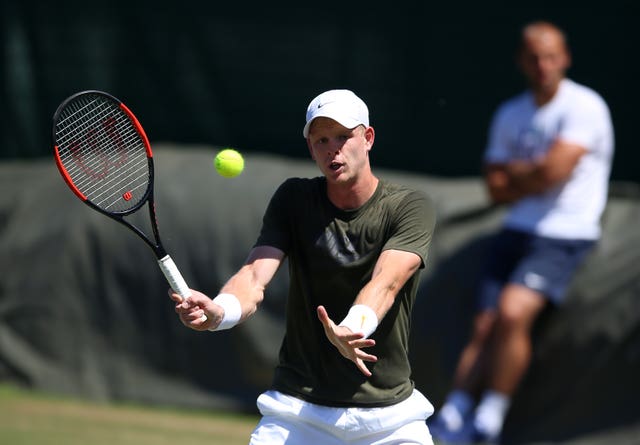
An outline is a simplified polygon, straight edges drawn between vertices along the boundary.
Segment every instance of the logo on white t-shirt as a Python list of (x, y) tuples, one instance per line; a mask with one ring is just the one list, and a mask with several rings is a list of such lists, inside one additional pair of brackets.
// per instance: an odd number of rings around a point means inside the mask
[(547, 284), (546, 278), (536, 273), (532, 272), (527, 272), (524, 277), (524, 284), (528, 287), (534, 290), (540, 290), (538, 291), (544, 290)]

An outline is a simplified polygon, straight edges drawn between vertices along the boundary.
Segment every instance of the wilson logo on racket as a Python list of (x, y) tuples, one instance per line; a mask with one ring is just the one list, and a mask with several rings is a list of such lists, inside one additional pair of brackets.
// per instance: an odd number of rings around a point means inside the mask
[(126, 147), (119, 130), (117, 127), (117, 122), (115, 118), (109, 115), (102, 123), (105, 131), (110, 140), (115, 144), (119, 157), (112, 163), (116, 167), (120, 167), (124, 165), (128, 160), (128, 153)]
[(122, 196), (125, 201), (127, 201), (131, 200), (133, 196), (131, 192), (130, 191), (126, 191)]
[[(88, 129), (79, 139), (75, 139), (70, 142), (69, 151), (74, 161), (82, 170), (87, 175), (95, 179), (102, 180), (109, 174), (110, 167), (120, 168), (128, 162), (128, 153), (117, 125), (116, 119), (112, 116), (108, 116), (93, 127)], [(107, 152), (102, 148), (106, 142), (112, 148)], [(99, 130), (101, 126), (104, 134)]]

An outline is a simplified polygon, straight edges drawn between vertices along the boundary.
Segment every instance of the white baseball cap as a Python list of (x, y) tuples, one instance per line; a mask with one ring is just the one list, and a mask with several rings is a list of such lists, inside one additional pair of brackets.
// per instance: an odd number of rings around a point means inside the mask
[(351, 129), (360, 125), (369, 126), (369, 118), (368, 109), (365, 103), (357, 96), (352, 91), (344, 89), (336, 89), (327, 91), (319, 95), (311, 101), (307, 109), (306, 116), (306, 124), (303, 130), (303, 135), (306, 139), (309, 134), (309, 129), (313, 120), (319, 117), (326, 117), (332, 119), (347, 128)]

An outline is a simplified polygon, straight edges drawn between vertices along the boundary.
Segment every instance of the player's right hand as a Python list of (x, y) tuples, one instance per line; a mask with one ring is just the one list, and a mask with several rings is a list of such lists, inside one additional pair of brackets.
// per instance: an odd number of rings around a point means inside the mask
[(169, 293), (170, 298), (176, 303), (175, 307), (175, 311), (184, 325), (192, 329), (199, 331), (209, 330), (215, 328), (221, 321), (224, 315), (219, 306), (213, 303), (211, 298), (204, 294), (195, 290), (191, 290), (191, 295), (185, 299), (170, 288)]

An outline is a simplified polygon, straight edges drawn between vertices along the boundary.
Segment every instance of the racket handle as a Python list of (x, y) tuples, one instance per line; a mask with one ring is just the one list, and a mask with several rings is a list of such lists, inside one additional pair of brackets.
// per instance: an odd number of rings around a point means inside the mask
[[(158, 260), (159, 266), (168, 282), (173, 290), (185, 299), (191, 295), (191, 291), (171, 257), (167, 254), (162, 258)], [(207, 316), (203, 314), (202, 318), (203, 322), (207, 320)]]
[(188, 286), (171, 257), (167, 255), (157, 261), (165, 277), (173, 290), (184, 298), (186, 298), (192, 294)]

